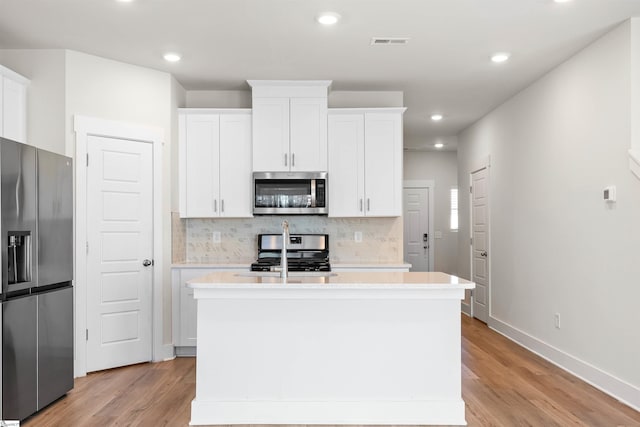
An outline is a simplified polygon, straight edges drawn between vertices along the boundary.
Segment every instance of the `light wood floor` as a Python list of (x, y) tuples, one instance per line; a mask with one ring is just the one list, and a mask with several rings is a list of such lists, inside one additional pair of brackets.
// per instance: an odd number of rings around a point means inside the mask
[[(466, 403), (466, 418), (469, 426), (544, 426), (640, 426), (640, 413), (620, 403), (490, 330), (486, 325), (463, 315), (463, 397)], [(187, 426), (190, 418), (190, 403), (195, 393), (195, 358), (179, 358), (168, 362), (138, 365), (95, 373), (76, 380), (74, 389), (66, 396), (39, 414), (21, 424), (26, 427), (123, 426)]]

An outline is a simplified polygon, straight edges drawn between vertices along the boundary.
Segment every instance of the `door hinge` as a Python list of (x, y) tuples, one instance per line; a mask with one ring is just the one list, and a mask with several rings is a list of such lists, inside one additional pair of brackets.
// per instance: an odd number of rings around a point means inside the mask
[(88, 329), (86, 329), (86, 341), (88, 341)]
[(473, 186), (470, 186), (470, 193), (474, 192), (473, 191)]
[(89, 156), (87, 152), (86, 157), (86, 165), (88, 168), (89, 164)]
[(473, 245), (473, 240), (474, 239), (470, 238), (470, 245)]

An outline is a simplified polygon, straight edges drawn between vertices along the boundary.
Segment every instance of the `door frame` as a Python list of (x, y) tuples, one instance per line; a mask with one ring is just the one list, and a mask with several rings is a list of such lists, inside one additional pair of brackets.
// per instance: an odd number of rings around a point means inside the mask
[[(434, 202), (435, 180), (403, 180), (403, 190), (409, 188), (426, 188), (428, 191), (428, 232), (430, 237), (429, 242), (428, 254), (429, 260), (429, 270), (434, 272), (434, 258), (435, 248), (434, 225)], [(403, 241), (403, 259), (404, 257), (404, 239)], [(403, 219), (403, 236), (404, 234), (404, 217)], [(404, 207), (403, 209), (403, 215), (404, 213)]]
[(164, 329), (163, 314), (164, 299), (163, 294), (164, 272), (163, 241), (163, 160), (164, 130), (157, 128), (84, 116), (74, 115), (75, 144), (74, 168), (75, 176), (75, 258), (75, 277), (74, 281), (75, 301), (75, 354), (74, 377), (86, 376), (87, 370), (87, 350), (86, 339), (87, 317), (87, 256), (86, 252), (87, 232), (87, 220), (86, 216), (87, 206), (87, 145), (89, 136), (97, 136), (133, 140), (152, 144), (153, 167), (153, 232), (153, 253), (154, 265), (152, 277), (152, 361), (167, 359), (167, 350), (163, 344), (163, 333)]
[[(492, 317), (491, 290), (492, 259), (491, 240), (491, 216), (490, 179), (491, 163), (490, 155), (473, 163), (470, 171), (468, 175), (470, 192), (468, 193), (469, 207), (469, 252), (470, 274), (470, 280), (473, 280), (474, 273), (473, 262), (473, 195), (471, 191), (473, 183), (473, 174), (486, 168), (487, 174), (487, 193), (489, 201), (487, 205), (487, 230), (488, 238), (486, 244), (489, 255), (487, 279), (486, 293), (487, 301), (487, 325)], [(473, 318), (474, 294), (472, 289), (470, 292), (471, 295), (468, 307), (464, 307), (464, 300), (463, 303), (463, 311)]]

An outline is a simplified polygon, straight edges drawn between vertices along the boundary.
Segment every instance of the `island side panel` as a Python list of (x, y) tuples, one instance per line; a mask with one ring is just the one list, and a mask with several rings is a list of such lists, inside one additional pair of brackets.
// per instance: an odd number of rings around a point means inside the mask
[(461, 369), (459, 297), (430, 299), (349, 298), (332, 297), (330, 290), (320, 289), (311, 297), (302, 298), (291, 289), (291, 298), (235, 298), (223, 290), (208, 290), (209, 298), (198, 298), (198, 339), (196, 397), (192, 406), (192, 424), (315, 424), (464, 424), (464, 403), (461, 397)]

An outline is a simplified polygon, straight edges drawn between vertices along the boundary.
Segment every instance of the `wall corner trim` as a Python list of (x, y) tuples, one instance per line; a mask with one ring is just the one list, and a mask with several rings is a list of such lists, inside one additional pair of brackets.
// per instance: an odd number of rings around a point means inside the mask
[(630, 149), (629, 152), (629, 164), (631, 172), (639, 179), (640, 179), (640, 149)]
[(490, 317), (488, 325), (492, 329), (518, 344), (591, 385), (636, 410), (640, 410), (640, 388), (624, 381), (592, 365), (545, 342), (494, 317)]

